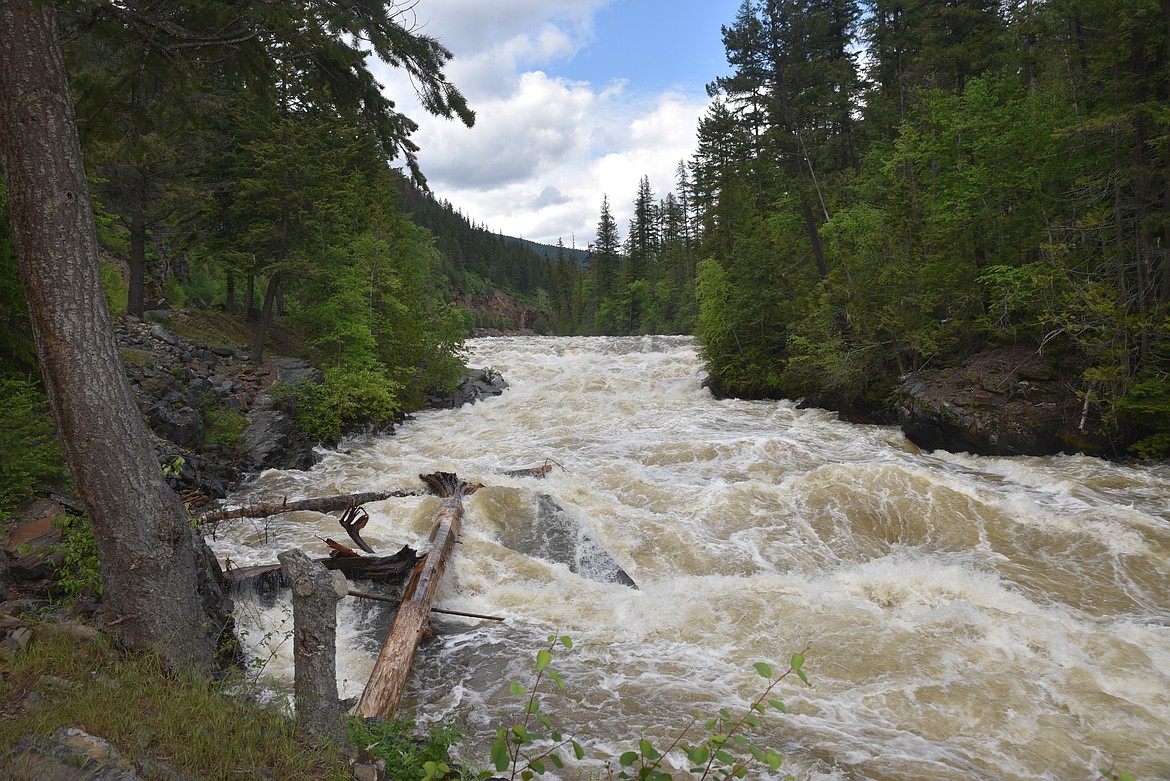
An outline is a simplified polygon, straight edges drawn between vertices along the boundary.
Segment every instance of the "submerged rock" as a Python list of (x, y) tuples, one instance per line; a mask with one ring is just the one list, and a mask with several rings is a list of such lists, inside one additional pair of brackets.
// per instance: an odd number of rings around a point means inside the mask
[(580, 525), (553, 497), (547, 494), (536, 494), (534, 501), (533, 513), (530, 523), (520, 518), (511, 518), (501, 535), (501, 542), (506, 546), (525, 555), (564, 565), (572, 572), (591, 580), (606, 583), (617, 583), (637, 589), (637, 585), (609, 551), (587, 530)]
[(508, 384), (498, 372), (476, 368), (469, 368), (466, 376), (461, 380), (457, 389), (449, 395), (433, 394), (428, 397), (428, 406), (432, 408), (455, 408), (468, 404), (472, 404), (479, 400), (500, 395), (508, 388)]

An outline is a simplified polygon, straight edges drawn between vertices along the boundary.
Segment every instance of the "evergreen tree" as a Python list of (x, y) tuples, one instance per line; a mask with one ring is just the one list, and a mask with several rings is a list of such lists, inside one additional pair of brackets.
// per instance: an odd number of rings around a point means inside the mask
[(595, 326), (599, 333), (612, 335), (621, 332), (627, 324), (622, 312), (621, 300), (625, 292), (621, 284), (621, 245), (616, 222), (610, 208), (607, 194), (603, 199), (595, 240), (589, 251), (590, 268), (593, 282), (593, 297), (596, 316)]

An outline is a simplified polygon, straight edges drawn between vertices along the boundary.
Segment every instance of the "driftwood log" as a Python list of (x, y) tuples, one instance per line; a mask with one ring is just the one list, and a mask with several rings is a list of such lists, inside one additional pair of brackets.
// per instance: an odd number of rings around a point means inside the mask
[(370, 492), (302, 500), (291, 502), (286, 500), (278, 503), (262, 503), (229, 510), (225, 509), (208, 512), (193, 516), (191, 520), (195, 525), (199, 525), (240, 518), (258, 518), (296, 511), (314, 511), (323, 513), (349, 510), (371, 502), (380, 501), (391, 498), (398, 498), (422, 495), (418, 492), (399, 490), (394, 491)]
[[(396, 553), (389, 556), (332, 556), (314, 559), (328, 570), (341, 572), (348, 580), (369, 580), (391, 584), (399, 582), (413, 569), (420, 558), (410, 546), (404, 546)], [(224, 579), (229, 586), (242, 586), (260, 577), (274, 575), (282, 570), (280, 564), (225, 568)]]
[(357, 708), (358, 715), (363, 718), (374, 717), (392, 718), (396, 710), (409, 673), (417, 645), (428, 629), (428, 615), (447, 563), (458, 538), (463, 511), (462, 498), (483, 486), (466, 484), (452, 473), (437, 472), (431, 475), (419, 475), (433, 492), (445, 498), (433, 518), (430, 537), (431, 549), (416, 567), (407, 586), (389, 634), (379, 655)]

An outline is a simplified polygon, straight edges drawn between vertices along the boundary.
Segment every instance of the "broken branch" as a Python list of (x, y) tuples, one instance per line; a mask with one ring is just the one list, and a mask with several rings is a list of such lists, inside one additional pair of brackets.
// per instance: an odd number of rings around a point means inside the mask
[[(473, 613), (449, 610), (432, 607), (429, 612), (472, 618), (499, 621), (503, 621), (507, 619), (500, 617)], [(396, 604), (402, 604), (402, 599), (349, 590), (347, 595), (357, 598)]]
[(361, 538), (360, 532), (366, 525), (369, 520), (368, 513), (359, 505), (345, 510), (340, 519), (340, 523), (350, 537), (358, 546), (362, 550), (371, 554), (375, 553), (374, 549)]

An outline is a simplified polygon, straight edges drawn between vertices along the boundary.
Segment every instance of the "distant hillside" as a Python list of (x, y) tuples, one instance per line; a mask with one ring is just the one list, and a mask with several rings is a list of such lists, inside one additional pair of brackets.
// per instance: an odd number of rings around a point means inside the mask
[(478, 295), (498, 289), (516, 297), (535, 300), (541, 290), (548, 288), (551, 263), (555, 257), (555, 248), (544, 248), (531, 242), (491, 232), (484, 226), (474, 224), (470, 218), (455, 210), (449, 202), (443, 201), (404, 182), (402, 186), (403, 208), (417, 225), (426, 228), (434, 235), (436, 246), (443, 258), (442, 268), (457, 292)]
[(579, 248), (575, 249), (567, 247), (559, 248), (555, 245), (543, 244), (520, 238), (504, 236), (507, 241), (514, 241), (526, 245), (542, 257), (551, 262), (556, 260), (559, 249), (563, 251), (565, 257), (574, 261), (579, 265), (584, 265), (588, 256), (587, 251)]

